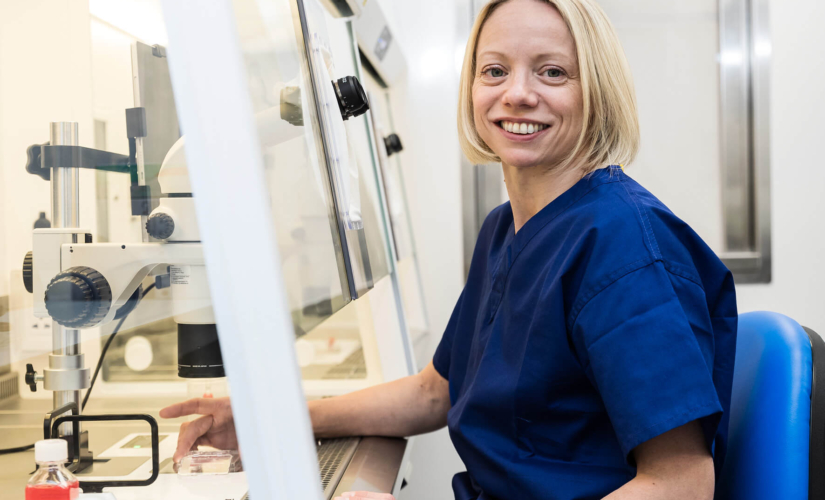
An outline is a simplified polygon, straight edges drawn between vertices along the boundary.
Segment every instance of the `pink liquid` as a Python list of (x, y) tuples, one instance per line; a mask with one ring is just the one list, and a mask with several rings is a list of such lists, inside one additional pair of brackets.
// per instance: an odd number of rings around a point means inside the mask
[(48, 484), (30, 485), (26, 487), (25, 500), (76, 500), (80, 493), (79, 482), (76, 480), (68, 483), (68, 485)]

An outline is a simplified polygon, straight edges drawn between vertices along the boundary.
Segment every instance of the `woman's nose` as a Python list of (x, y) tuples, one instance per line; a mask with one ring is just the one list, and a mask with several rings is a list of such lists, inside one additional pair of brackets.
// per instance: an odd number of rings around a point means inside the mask
[(508, 87), (502, 97), (502, 104), (516, 108), (521, 107), (534, 107), (538, 105), (538, 96), (534, 89), (532, 89), (529, 77), (522, 76), (518, 76), (511, 79)]

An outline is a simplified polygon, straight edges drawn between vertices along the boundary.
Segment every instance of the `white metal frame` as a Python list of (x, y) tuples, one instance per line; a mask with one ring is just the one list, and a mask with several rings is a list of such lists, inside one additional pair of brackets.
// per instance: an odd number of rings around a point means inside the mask
[[(378, 142), (378, 138), (375, 134), (376, 129), (372, 109), (366, 115), (366, 121), (368, 129), (367, 135), (370, 145), (372, 162), (380, 203), (379, 211), (381, 212), (380, 222), (384, 225), (386, 237), (384, 243), (386, 248), (393, 294), (397, 311), (407, 376), (417, 373), (411, 334), (402, 299), (397, 262), (397, 256), (395, 251), (393, 229), (390, 219), (389, 207), (384, 185), (380, 156), (377, 148), (383, 147), (383, 143)], [(359, 48), (353, 22), (348, 22), (348, 29), (352, 42), (351, 51), (359, 78), (363, 79), (364, 72), (359, 56)], [(385, 369), (385, 379), (389, 379)]]
[(213, 301), (227, 376), (231, 385), (236, 427), (253, 499), (309, 499), (322, 497), (316, 453), (293, 346), (294, 336), (281, 274), (279, 254), (268, 203), (265, 176), (231, 0), (163, 0), (162, 5), (169, 38), (169, 61), (179, 118), (187, 137), (187, 156)]

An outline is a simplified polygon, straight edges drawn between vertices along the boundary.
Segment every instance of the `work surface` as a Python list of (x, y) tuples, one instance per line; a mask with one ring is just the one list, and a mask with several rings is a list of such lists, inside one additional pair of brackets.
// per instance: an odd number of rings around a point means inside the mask
[[(0, 405), (0, 448), (10, 448), (28, 445), (43, 438), (43, 420), (45, 413), (52, 408), (52, 400), (37, 400), (15, 399)], [(184, 419), (161, 419), (158, 414), (160, 408), (179, 401), (176, 399), (105, 399), (95, 400), (91, 397), (85, 413), (90, 414), (114, 413), (121, 414), (147, 414), (153, 416), (158, 422), (160, 432), (177, 432)], [(30, 474), (35, 469), (34, 450), (0, 456), (0, 499), (5, 500), (23, 500), (25, 486)], [(111, 422), (104, 422), (86, 426), (90, 431), (90, 447), (96, 454), (110, 447), (129, 433), (149, 432), (147, 423)]]
[[(351, 489), (391, 492), (396, 483), (406, 449), (406, 441), (401, 439), (373, 438), (364, 438), (357, 447), (334, 492), (335, 496)], [(43, 419), (45, 413), (51, 409), (51, 400), (27, 400), (17, 399), (0, 405), (0, 448), (9, 448), (27, 445), (42, 439)], [(157, 419), (160, 433), (176, 433), (184, 419), (160, 419), (158, 413), (160, 408), (179, 401), (176, 399), (147, 398), (143, 399), (103, 399), (89, 402), (85, 414), (149, 414)], [(33, 450), (0, 456), (0, 500), (24, 500), (25, 484), (35, 467)], [(90, 449), (98, 456), (129, 434), (149, 432), (147, 423), (111, 422), (87, 424), (84, 429), (89, 431)]]

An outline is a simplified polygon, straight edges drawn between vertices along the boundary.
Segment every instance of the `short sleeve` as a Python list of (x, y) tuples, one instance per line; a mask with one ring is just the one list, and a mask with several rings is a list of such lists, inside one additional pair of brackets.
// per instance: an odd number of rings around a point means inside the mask
[(593, 296), (580, 311), (571, 328), (572, 339), (578, 355), (600, 395), (626, 458), (635, 447), (663, 433), (693, 421), (700, 420), (710, 451), (717, 431), (722, 409), (713, 380), (713, 332), (701, 331), (702, 318), (691, 318), (695, 308), (682, 306), (703, 301), (704, 293), (699, 285), (680, 286), (678, 295), (662, 262), (655, 262), (621, 277)]
[(453, 342), (458, 326), (458, 318), (460, 314), (465, 293), (463, 289), (440, 341), (433, 358), (433, 364), (436, 370), (444, 379), (449, 380), (449, 371), (451, 363)]

